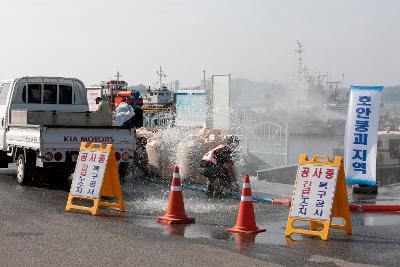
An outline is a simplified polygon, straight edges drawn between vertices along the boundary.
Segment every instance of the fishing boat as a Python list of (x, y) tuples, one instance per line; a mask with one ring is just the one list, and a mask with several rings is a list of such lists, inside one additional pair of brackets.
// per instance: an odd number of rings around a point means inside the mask
[(164, 73), (160, 65), (160, 69), (157, 71), (158, 79), (158, 80), (156, 84), (153, 88), (149, 87), (147, 95), (144, 99), (144, 108), (145, 110), (158, 109), (167, 111), (166, 110), (170, 109), (171, 106), (173, 102), (173, 92), (169, 89), (165, 83), (163, 83), (163, 78), (167, 77), (166, 76), (165, 71)]
[(128, 83), (125, 81), (120, 79), (122, 75), (121, 75), (118, 70), (116, 76), (115, 74), (116, 79), (113, 79), (108, 81), (102, 82), (101, 87), (102, 92), (102, 96), (107, 98), (111, 110), (115, 110), (115, 109), (117, 105), (116, 100), (119, 93), (128, 91)]

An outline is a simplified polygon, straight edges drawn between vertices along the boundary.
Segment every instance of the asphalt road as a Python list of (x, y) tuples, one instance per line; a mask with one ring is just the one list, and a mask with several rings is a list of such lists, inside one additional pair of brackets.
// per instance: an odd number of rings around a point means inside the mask
[(276, 266), (370, 266), (374, 265), (399, 266), (400, 231), (400, 216), (391, 214), (352, 214), (353, 235), (345, 236), (341, 231), (334, 231), (330, 236), (329, 241), (322, 241), (317, 238), (295, 236), (293, 240), (284, 238), (284, 232), (288, 211), (287, 207), (260, 203), (255, 203), (258, 226), (267, 228), (267, 231), (256, 236), (241, 236), (226, 233), (224, 229), (235, 225), (239, 201), (230, 199), (210, 200), (197, 192), (184, 192), (187, 213), (196, 217), (196, 225), (170, 227), (158, 224), (155, 220), (156, 216), (165, 214), (169, 189), (165, 186), (135, 180), (124, 186), (124, 194), (127, 210), (124, 214), (103, 210), (100, 217), (77, 212), (68, 213), (64, 211), (68, 193), (64, 190), (45, 185), (37, 187), (26, 187), (18, 185), (14, 176), (1, 175), (0, 180), (0, 258), (1, 266), (86, 266), (90, 265), (111, 266)]

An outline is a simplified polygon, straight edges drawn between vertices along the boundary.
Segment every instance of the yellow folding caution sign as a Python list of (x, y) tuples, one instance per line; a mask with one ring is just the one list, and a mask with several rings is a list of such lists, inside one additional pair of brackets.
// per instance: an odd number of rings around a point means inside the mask
[[(352, 234), (352, 229), (345, 180), (343, 162), (342, 157), (335, 157), (334, 161), (330, 162), (328, 156), (315, 156), (309, 161), (306, 154), (300, 154), (299, 163), (292, 199), (285, 235), (289, 236), (295, 233), (307, 235), (318, 236), (323, 240), (327, 240), (329, 235), (330, 228), (342, 230), (349, 234)], [(294, 221), (305, 221), (310, 223), (310, 229), (294, 228)], [(341, 218), (345, 221), (343, 225), (335, 224), (332, 223), (332, 218)]]
[[(67, 213), (73, 209), (78, 210), (89, 211), (93, 215), (98, 215), (100, 206), (113, 208), (123, 212), (125, 209), (121, 189), (113, 145), (108, 143), (108, 145), (93, 143), (89, 146), (86, 142), (82, 142), (81, 145), (79, 154), (67, 203), (66, 208)], [(93, 206), (87, 206), (75, 204), (76, 200), (93, 203)], [(116, 199), (118, 202), (111, 202), (102, 200), (102, 197), (106, 197)]]

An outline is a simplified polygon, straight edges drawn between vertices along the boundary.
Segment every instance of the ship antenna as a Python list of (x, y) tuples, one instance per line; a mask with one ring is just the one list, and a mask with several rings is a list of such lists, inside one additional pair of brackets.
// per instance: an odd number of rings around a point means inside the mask
[(120, 74), (118, 70), (116, 75), (115, 75), (117, 83), (118, 85), (119, 78), (123, 76), (121, 75)]
[(300, 80), (304, 71), (305, 73), (305, 68), (303, 68), (303, 62), (302, 55), (304, 51), (303, 47), (300, 41), (298, 39), (297, 42), (297, 49), (293, 50), (298, 54), (298, 76)]
[(159, 87), (161, 91), (162, 88), (162, 78), (165, 77), (166, 77), (166, 75), (162, 70), (161, 66), (160, 65), (160, 69), (161, 70), (157, 71), (157, 75), (159, 76)]

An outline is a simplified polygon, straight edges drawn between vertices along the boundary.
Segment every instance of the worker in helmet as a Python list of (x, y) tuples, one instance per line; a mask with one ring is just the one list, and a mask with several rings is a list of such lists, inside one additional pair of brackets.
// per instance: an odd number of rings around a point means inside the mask
[(234, 170), (233, 155), (235, 151), (239, 145), (239, 139), (235, 136), (229, 136), (224, 140), (223, 144), (220, 144), (211, 150), (206, 153), (203, 157), (200, 164), (200, 173), (207, 178), (207, 192), (206, 192), (209, 197), (222, 197), (222, 187), (231, 191), (238, 191), (239, 189), (235, 179)]

